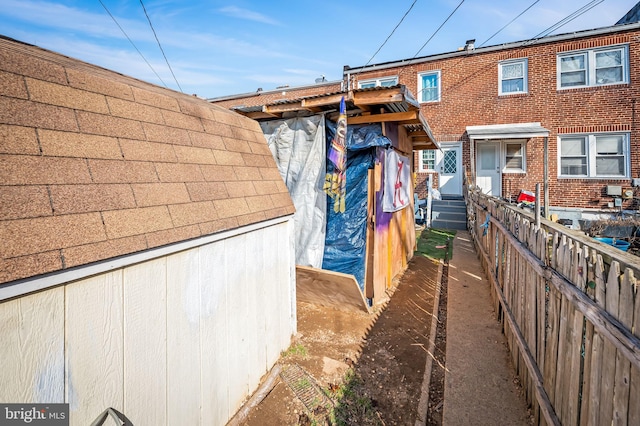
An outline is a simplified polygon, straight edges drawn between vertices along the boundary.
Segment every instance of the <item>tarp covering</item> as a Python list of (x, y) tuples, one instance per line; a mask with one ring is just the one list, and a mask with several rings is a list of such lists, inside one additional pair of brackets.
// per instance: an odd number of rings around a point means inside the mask
[[(390, 146), (390, 141), (382, 135), (382, 130), (380, 124), (348, 127), (346, 145), (348, 150), (346, 176), (346, 208), (344, 213), (336, 213), (329, 209), (327, 220), (324, 258), (322, 268), (333, 271), (354, 275), (360, 288), (364, 290), (365, 279), (367, 212), (368, 170), (374, 166), (376, 146)], [(336, 124), (327, 120), (327, 145), (331, 141), (336, 129)]]
[(327, 198), (322, 189), (325, 177), (326, 151), (324, 115), (308, 117), (299, 117), (283, 120), (268, 121), (260, 123), (280, 173), (288, 189), (296, 209), (294, 217), (296, 240), (296, 264), (321, 268), (323, 260), (327, 204)]
[(408, 157), (399, 155), (396, 151), (391, 148), (385, 152), (383, 211), (394, 212), (402, 209), (408, 206), (410, 201), (411, 169), (410, 171), (411, 164)]

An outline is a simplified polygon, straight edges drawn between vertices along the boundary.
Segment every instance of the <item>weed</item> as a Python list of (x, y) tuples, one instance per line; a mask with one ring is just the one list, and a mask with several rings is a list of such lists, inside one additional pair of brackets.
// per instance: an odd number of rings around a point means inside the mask
[(298, 343), (291, 345), (287, 350), (281, 353), (281, 356), (284, 357), (299, 356), (305, 358), (307, 357), (308, 353), (306, 348), (302, 344)]

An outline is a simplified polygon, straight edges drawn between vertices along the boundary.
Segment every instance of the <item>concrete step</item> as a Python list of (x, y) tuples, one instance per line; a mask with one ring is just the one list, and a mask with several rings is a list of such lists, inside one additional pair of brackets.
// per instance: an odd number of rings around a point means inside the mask
[(466, 211), (458, 212), (460, 211), (436, 211), (432, 210), (431, 216), (432, 220), (459, 221), (466, 222), (467, 218), (466, 215)]
[(432, 204), (432, 211), (442, 211), (465, 212), (466, 214), (466, 207), (464, 204), (460, 205), (442, 204)]
[(448, 229), (463, 230), (467, 230), (467, 220), (462, 221), (450, 220), (432, 220), (431, 227), (435, 229)]

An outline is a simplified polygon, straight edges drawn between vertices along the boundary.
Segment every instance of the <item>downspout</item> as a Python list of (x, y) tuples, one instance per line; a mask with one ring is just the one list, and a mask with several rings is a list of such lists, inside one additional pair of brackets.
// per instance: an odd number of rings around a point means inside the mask
[(544, 217), (549, 220), (549, 193), (548, 160), (548, 136), (544, 136), (544, 166), (543, 170), (544, 202)]

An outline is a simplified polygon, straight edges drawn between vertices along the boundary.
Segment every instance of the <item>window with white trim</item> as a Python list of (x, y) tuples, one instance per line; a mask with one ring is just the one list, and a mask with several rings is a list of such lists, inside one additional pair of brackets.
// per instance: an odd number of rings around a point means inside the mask
[(418, 98), (421, 103), (432, 102), (439, 102), (441, 95), (441, 72), (439, 71), (431, 71), (418, 73)]
[(526, 144), (523, 140), (519, 142), (504, 142), (504, 172), (521, 173), (526, 171), (526, 161), (525, 148)]
[(613, 133), (611, 134), (596, 134), (560, 136), (558, 154), (560, 167), (558, 177), (585, 178), (629, 178), (630, 174), (629, 155), (629, 133)]
[(520, 59), (500, 62), (498, 65), (499, 85), (499, 95), (504, 95), (516, 93), (528, 93), (528, 60), (524, 58)]
[(436, 155), (436, 150), (420, 150), (420, 156), (419, 171), (423, 172), (426, 171), (435, 171)]
[(398, 84), (398, 76), (393, 76), (391, 77), (382, 77), (375, 79), (373, 79), (358, 81), (358, 88), (363, 89), (377, 87), (389, 87), (394, 86)]
[(629, 68), (628, 45), (618, 46), (559, 54), (557, 60), (557, 84), (559, 89), (629, 83)]

